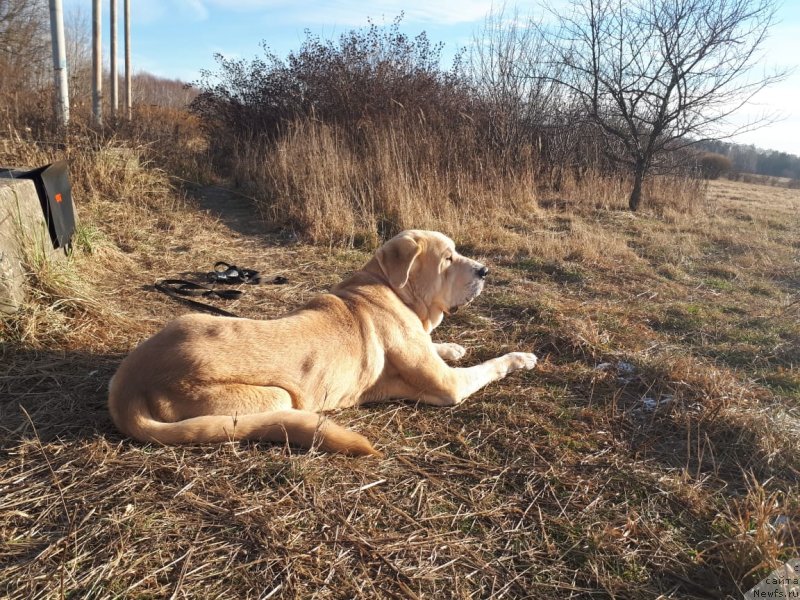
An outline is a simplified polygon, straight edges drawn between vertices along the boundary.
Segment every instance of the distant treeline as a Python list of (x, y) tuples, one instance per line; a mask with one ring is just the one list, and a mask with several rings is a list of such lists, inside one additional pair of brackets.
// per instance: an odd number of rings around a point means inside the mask
[(732, 166), (731, 173), (750, 173), (767, 176), (800, 179), (800, 156), (772, 150), (766, 150), (752, 145), (744, 145), (721, 141), (708, 141), (697, 145), (700, 149), (725, 156), (730, 159)]

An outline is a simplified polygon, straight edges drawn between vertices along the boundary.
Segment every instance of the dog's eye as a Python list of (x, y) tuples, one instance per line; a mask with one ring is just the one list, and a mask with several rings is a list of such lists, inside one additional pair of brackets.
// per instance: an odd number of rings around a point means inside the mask
[(452, 255), (450, 256), (445, 257), (445, 261), (449, 263), (452, 263), (453, 259)]

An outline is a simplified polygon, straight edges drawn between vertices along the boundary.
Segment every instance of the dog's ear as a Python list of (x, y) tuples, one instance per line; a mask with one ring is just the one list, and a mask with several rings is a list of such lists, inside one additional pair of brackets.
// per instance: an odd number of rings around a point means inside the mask
[(401, 234), (388, 241), (378, 250), (376, 257), (381, 268), (393, 287), (399, 289), (407, 284), (412, 265), (423, 249), (412, 236)]

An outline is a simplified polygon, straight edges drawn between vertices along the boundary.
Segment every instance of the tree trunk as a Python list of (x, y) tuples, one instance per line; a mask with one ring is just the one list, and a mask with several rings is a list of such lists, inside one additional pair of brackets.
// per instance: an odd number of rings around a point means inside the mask
[(629, 200), (629, 206), (630, 210), (635, 212), (638, 208), (641, 202), (642, 184), (644, 178), (645, 172), (644, 166), (637, 164), (634, 168), (634, 185)]

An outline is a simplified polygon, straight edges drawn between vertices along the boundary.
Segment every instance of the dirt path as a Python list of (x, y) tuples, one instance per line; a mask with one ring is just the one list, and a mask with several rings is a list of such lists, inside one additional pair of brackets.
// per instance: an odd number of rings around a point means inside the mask
[[(137, 337), (137, 341), (159, 329), (169, 318), (198, 309), (154, 290), (154, 282), (161, 279), (183, 279), (204, 283), (217, 260), (258, 271), (264, 279), (264, 285), (221, 286), (226, 289), (238, 289), (244, 293), (236, 300), (209, 298), (202, 301), (243, 317), (270, 318), (284, 313), (338, 282), (343, 274), (363, 264), (367, 255), (356, 251), (331, 251), (298, 243), (291, 234), (271, 231), (259, 214), (254, 200), (222, 185), (202, 185), (188, 184), (184, 188), (187, 198), (186, 206), (163, 213), (150, 209), (140, 216), (138, 225), (121, 233), (115, 243), (124, 249), (123, 255), (115, 255), (113, 270), (102, 278), (100, 287), (114, 305), (117, 313), (148, 323), (148, 329)], [(278, 285), (270, 283), (277, 276), (285, 278), (288, 283)]]
[(263, 236), (266, 229), (264, 222), (255, 205), (254, 200), (223, 186), (213, 185), (205, 186), (192, 186), (186, 190), (197, 202), (199, 208), (205, 211), (210, 215), (219, 219), (229, 228), (241, 234), (248, 236)]

